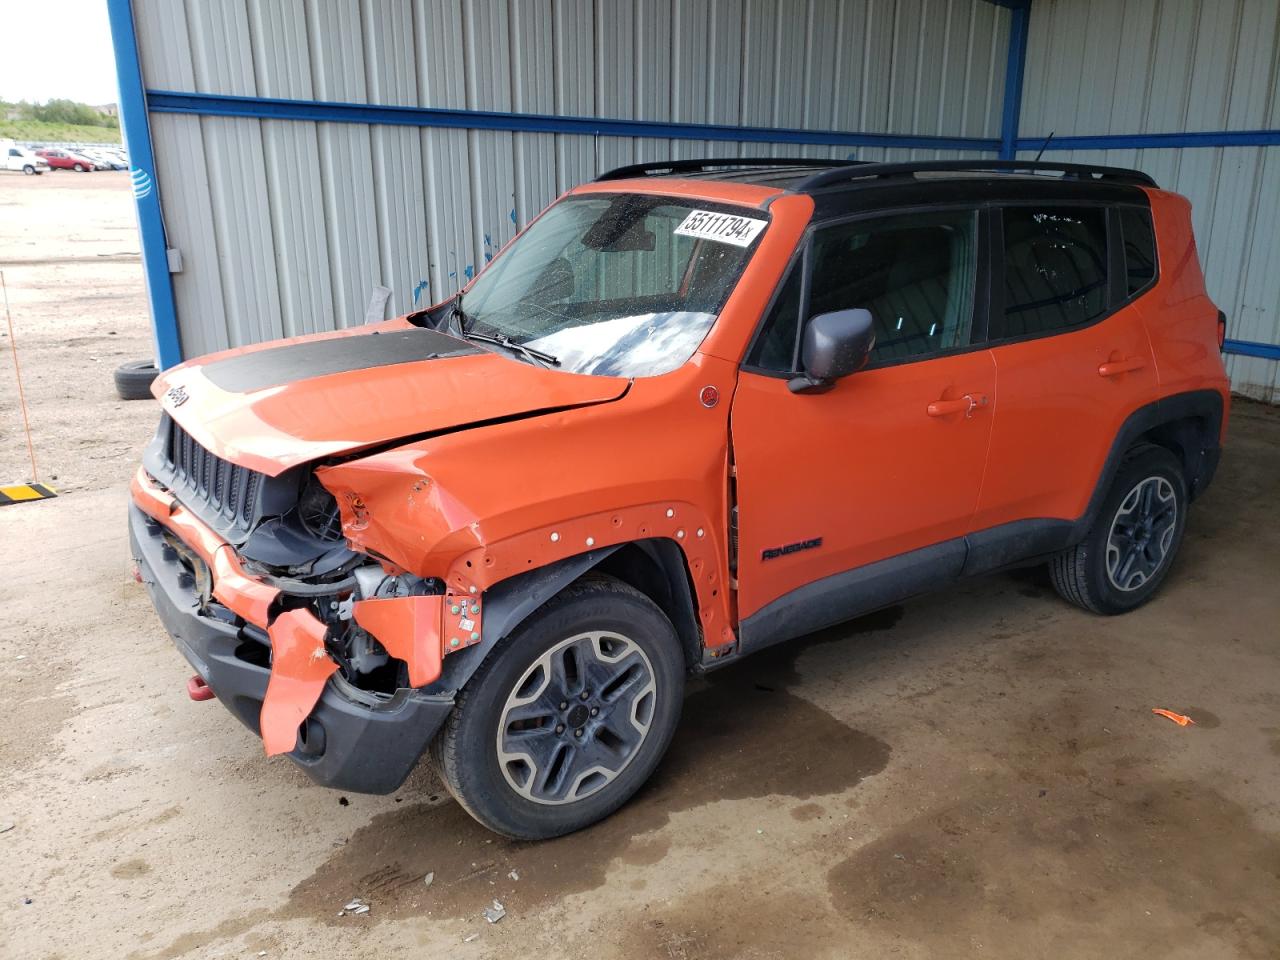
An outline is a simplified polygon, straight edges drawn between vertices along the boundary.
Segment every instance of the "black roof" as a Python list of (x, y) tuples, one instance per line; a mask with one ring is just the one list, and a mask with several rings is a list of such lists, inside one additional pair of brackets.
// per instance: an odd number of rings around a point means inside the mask
[(597, 177), (598, 182), (639, 177), (674, 177), (746, 183), (776, 188), (795, 193), (811, 193), (922, 180), (917, 174), (935, 174), (922, 179), (1033, 179), (1041, 181), (1156, 187), (1156, 183), (1149, 175), (1133, 169), (1070, 163), (991, 160), (961, 160), (882, 163), (801, 158), (706, 158), (637, 164), (614, 169)]

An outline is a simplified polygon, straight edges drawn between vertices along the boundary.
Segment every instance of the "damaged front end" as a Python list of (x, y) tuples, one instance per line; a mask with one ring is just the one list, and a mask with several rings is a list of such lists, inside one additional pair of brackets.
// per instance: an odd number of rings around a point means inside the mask
[(228, 462), (203, 448), (166, 415), (133, 482), (130, 521), (133, 556), (165, 626), (209, 689), (262, 738), (268, 755), (287, 754), (319, 782), (355, 791), (390, 792), (403, 781), (452, 707), (453, 693), (440, 680), (448, 633), (479, 629), (480, 598), (450, 598), (442, 580), (416, 576), (353, 550), (343, 536), (337, 503), (306, 465), (272, 477)]

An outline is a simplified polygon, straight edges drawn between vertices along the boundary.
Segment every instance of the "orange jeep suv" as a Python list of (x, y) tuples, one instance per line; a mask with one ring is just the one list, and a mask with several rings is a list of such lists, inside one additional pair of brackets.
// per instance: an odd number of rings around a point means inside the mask
[(131, 552), (163, 623), (194, 670), (192, 699), (216, 697), (262, 738), (267, 755), (286, 754), (318, 782), (351, 791), (392, 792), (427, 751), (460, 803), (493, 831), (541, 839), (576, 830), (613, 812), (653, 773), (677, 728), (686, 676), (972, 575), (1046, 562), (1063, 597), (1098, 614), (1120, 614), (1148, 601), (1171, 570), (1191, 501), (1209, 485), (1219, 458), (1230, 394), (1220, 354), (1226, 321), (1205, 293), (1187, 202), (1134, 170), (1028, 162), (837, 163), (722, 159), (624, 167), (568, 192), (525, 229), (455, 298), (388, 322), (209, 355), (167, 371), (154, 386), (165, 413), (132, 483)]

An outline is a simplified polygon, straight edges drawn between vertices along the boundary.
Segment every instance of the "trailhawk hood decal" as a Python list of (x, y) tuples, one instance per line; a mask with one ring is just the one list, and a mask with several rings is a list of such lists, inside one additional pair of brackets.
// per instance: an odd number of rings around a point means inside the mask
[(611, 401), (626, 393), (628, 379), (572, 374), (535, 366), (401, 320), (374, 326), (240, 349), (200, 358), (167, 371), (156, 380), (152, 391), (169, 415), (199, 443), (222, 458), (272, 476), (305, 462), (416, 436), (498, 420)]

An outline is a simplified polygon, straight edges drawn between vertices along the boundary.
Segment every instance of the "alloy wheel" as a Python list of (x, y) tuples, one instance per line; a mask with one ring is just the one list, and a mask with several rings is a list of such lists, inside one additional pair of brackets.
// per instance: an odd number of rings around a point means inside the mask
[(615, 779), (634, 759), (650, 732), (658, 696), (652, 664), (642, 648), (629, 638), (611, 631), (592, 631), (562, 640), (537, 659), (522, 675), (512, 689), (501, 712), (496, 738), (498, 762), (507, 783), (521, 796), (538, 803), (554, 805), (574, 802), (596, 793)]
[(1106, 571), (1111, 584), (1120, 591), (1129, 592), (1139, 589), (1153, 577), (1166, 561), (1177, 527), (1177, 497), (1172, 485), (1164, 476), (1150, 476), (1137, 483), (1123, 499), (1112, 521), (1106, 545)]

